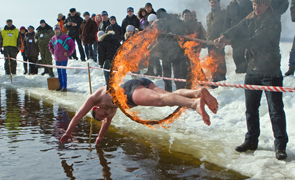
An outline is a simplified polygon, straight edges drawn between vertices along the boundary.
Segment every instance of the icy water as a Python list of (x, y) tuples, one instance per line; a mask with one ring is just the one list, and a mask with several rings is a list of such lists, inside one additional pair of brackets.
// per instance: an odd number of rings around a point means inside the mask
[(119, 129), (111, 127), (105, 138), (100, 144), (98, 148), (94, 148), (93, 144), (101, 124), (95, 122), (92, 127), (91, 146), (89, 143), (89, 135), (91, 127), (89, 123), (90, 119), (84, 119), (77, 127), (74, 134), (75, 139), (73, 143), (63, 144), (59, 143), (59, 139), (67, 127), (70, 120), (74, 114), (73, 112), (68, 112), (65, 106), (58, 104), (47, 104), (41, 99), (35, 99), (28, 94), (24, 90), (16, 89), (0, 86), (0, 176), (0, 180), (19, 179), (115, 179), (151, 179), (155, 180), (168, 179), (244, 179), (248, 178), (233, 171), (224, 169), (212, 164), (201, 161), (189, 155), (170, 151), (169, 148), (164, 145), (146, 141), (134, 134), (127, 133)]

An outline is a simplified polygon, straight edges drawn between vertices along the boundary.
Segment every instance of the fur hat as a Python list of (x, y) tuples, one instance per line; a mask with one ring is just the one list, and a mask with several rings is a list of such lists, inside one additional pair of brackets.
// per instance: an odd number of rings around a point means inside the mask
[(135, 31), (135, 27), (132, 25), (128, 25), (126, 28), (127, 33), (129, 31), (133, 31), (134, 32)]
[(269, 6), (271, 5), (271, 0), (252, 0), (253, 4), (255, 2), (256, 3), (263, 4)]
[(157, 17), (155, 14), (151, 14), (149, 15), (147, 20), (149, 21), (147, 22), (154, 21), (158, 18)]

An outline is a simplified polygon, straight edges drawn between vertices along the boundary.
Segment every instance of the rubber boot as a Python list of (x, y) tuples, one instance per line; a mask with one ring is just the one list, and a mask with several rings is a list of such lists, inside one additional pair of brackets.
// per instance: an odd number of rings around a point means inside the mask
[(295, 67), (294, 65), (290, 65), (289, 68), (289, 70), (284, 74), (287, 76), (288, 76), (292, 75), (293, 77), (294, 73)]

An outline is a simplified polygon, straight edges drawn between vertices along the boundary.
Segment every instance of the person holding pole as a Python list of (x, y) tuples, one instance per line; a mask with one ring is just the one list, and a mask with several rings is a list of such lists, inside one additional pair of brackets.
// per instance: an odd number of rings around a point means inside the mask
[[(75, 48), (75, 44), (73, 40), (67, 35), (61, 33), (61, 28), (59, 25), (55, 25), (54, 29), (55, 35), (53, 36), (49, 42), (49, 49), (51, 53), (55, 56), (56, 64), (58, 66), (67, 66), (68, 61), (68, 57), (74, 52)], [(66, 92), (67, 90), (67, 78), (66, 69), (62, 69), (58, 68), (57, 70), (58, 72), (59, 84), (60, 84), (58, 89), (55, 90), (57, 91)]]
[(19, 31), (12, 23), (14, 22), (10, 19), (9, 18), (6, 22), (6, 26), (1, 30), (0, 37), (0, 47), (1, 51), (3, 46), (4, 47), (5, 65), (4, 64), (5, 70), (5, 74), (7, 75), (12, 74), (16, 74), (16, 69), (17, 65), (16, 61), (12, 60), (9, 59), (12, 58), (16, 59), (17, 53), (20, 51), (21, 47), (21, 39)]

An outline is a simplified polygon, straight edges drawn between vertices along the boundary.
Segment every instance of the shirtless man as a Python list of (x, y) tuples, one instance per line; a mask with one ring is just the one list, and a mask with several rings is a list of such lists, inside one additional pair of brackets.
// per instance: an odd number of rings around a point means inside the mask
[[(147, 79), (143, 78), (138, 79), (130, 80), (124, 83), (121, 87), (125, 90), (125, 94), (127, 95), (127, 105), (131, 108), (139, 105), (144, 106), (153, 106), (157, 107), (172, 106), (177, 106), (186, 107), (191, 109), (195, 109), (201, 116), (204, 122), (208, 125), (210, 125), (210, 118), (204, 109), (205, 103), (211, 111), (216, 115), (218, 108), (218, 104), (216, 99), (209, 93), (207, 89), (201, 88), (196, 90), (180, 89), (171, 93), (164, 90), (158, 87), (151, 81)], [(114, 104), (113, 104), (111, 95), (106, 92), (107, 90), (106, 86), (102, 86), (97, 91), (88, 98), (79, 111), (72, 119), (65, 134), (61, 138), (61, 143), (65, 143), (69, 139), (73, 140), (71, 133), (77, 125), (82, 118), (92, 109), (92, 114), (93, 118), (99, 121), (102, 121), (102, 126), (99, 133), (95, 144), (96, 146), (100, 143), (107, 131), (110, 125), (112, 120), (116, 113), (118, 107)]]

